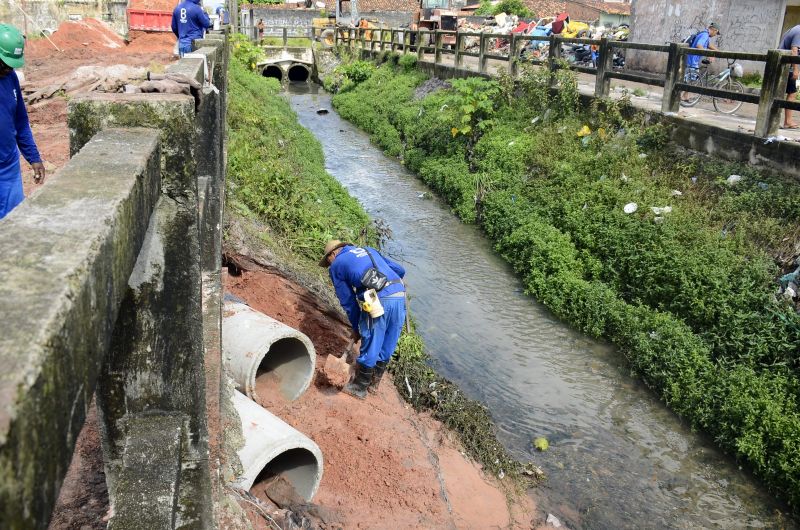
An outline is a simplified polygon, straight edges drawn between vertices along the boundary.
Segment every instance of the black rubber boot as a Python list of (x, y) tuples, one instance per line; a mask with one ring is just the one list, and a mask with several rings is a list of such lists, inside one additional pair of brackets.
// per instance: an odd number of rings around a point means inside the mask
[(356, 371), (353, 380), (344, 387), (343, 391), (348, 394), (362, 400), (366, 398), (366, 390), (372, 379), (374, 368), (368, 368), (360, 363), (356, 363)]
[(377, 393), (380, 382), (387, 367), (389, 363), (388, 361), (380, 361), (377, 362), (373, 372), (371, 383), (368, 387), (368, 391), (371, 393)]

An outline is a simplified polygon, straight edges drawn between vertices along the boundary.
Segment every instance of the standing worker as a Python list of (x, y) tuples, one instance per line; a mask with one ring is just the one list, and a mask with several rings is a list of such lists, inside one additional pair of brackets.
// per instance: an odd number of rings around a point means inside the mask
[(20, 83), (14, 68), (21, 68), (25, 62), (23, 57), (25, 40), (18, 28), (0, 23), (0, 123), (2, 127), (0, 131), (0, 220), (24, 200), (19, 158), (21, 154), (32, 165), (35, 183), (42, 183), (45, 177), (45, 169), (33, 137), (20, 87)]
[(206, 29), (210, 28), (212, 24), (210, 19), (200, 5), (201, 0), (184, 0), (177, 5), (173, 12), (171, 26), (172, 31), (178, 38), (179, 54), (182, 58), (187, 53), (192, 53), (192, 42), (197, 39), (203, 39)]
[[(345, 386), (344, 392), (361, 399), (366, 398), (366, 391), (375, 392), (396, 348), (405, 318), (405, 287), (402, 281), (406, 270), (399, 264), (383, 256), (375, 248), (357, 246), (332, 239), (326, 244), (320, 266), (327, 267), (337, 296), (348, 317), (352, 327), (354, 340), (361, 340), (360, 351), (353, 380)], [(362, 282), (370, 269), (377, 269), (378, 273), (384, 276), (385, 286), (378, 291), (379, 302), (383, 309), (383, 315), (373, 318), (366, 307), (362, 307), (367, 289)]]
[[(800, 48), (800, 25), (797, 25), (790, 29), (782, 36), (781, 41), (780, 49), (790, 51), (792, 56), (797, 56)], [(796, 64), (791, 66), (787, 87), (787, 101), (796, 101), (797, 89), (797, 81), (800, 76), (800, 65)], [(798, 125), (793, 122), (793, 111), (787, 108), (785, 111), (785, 116), (784, 123), (782, 127), (786, 129), (797, 129)]]
[(226, 25), (230, 24), (230, 19), (228, 11), (224, 4), (220, 4), (216, 9), (215, 12), (219, 17), (220, 23)]

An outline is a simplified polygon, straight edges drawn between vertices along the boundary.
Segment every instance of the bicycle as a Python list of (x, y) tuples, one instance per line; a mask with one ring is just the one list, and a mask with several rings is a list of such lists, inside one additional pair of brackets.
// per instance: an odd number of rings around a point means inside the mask
[[(685, 82), (689, 85), (727, 90), (733, 92), (744, 93), (744, 86), (733, 77), (741, 75), (741, 66), (733, 60), (727, 59), (728, 67), (715, 76), (710, 77), (708, 70), (709, 60), (704, 59), (699, 69), (690, 68), (686, 73)], [(743, 101), (721, 97), (712, 97), (713, 107), (719, 112), (726, 114), (733, 114), (743, 106)], [(694, 107), (701, 99), (703, 95), (696, 93), (689, 93), (689, 98), (680, 102), (682, 107)]]

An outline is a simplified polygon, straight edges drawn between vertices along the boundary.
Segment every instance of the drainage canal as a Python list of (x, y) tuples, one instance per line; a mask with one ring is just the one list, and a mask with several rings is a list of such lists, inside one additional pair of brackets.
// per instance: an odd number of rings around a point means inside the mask
[(279, 81), (283, 81), (283, 70), (279, 66), (275, 65), (267, 65), (262, 72), (262, 75), (265, 77), (278, 79)]
[[(606, 344), (588, 338), (564, 325), (522, 291), (521, 284), (476, 228), (460, 223), (440, 200), (428, 200), (432, 193), (397, 161), (386, 157), (369, 142), (369, 137), (332, 112), (319, 116), (317, 108), (332, 109), (329, 96), (315, 85), (290, 85), (291, 101), (303, 125), (322, 142), (327, 168), (375, 217), (385, 219), (395, 237), (386, 247), (389, 254), (402, 261), (409, 273), (411, 304), (421, 332), (438, 370), (488, 406), (499, 427), (500, 438), (520, 460), (537, 462), (550, 477), (535, 493), (541, 510), (552, 512), (573, 528), (756, 528), (788, 526), (775, 512), (782, 511), (759, 485), (705, 439), (691, 432), (629, 373), (622, 356)], [(550, 450), (540, 454), (531, 449), (531, 439), (543, 435), (550, 440)]]
[(309, 68), (305, 65), (301, 64), (294, 64), (289, 68), (288, 73), (288, 77), (289, 81), (296, 82), (305, 82), (309, 80), (310, 76), (310, 72)]

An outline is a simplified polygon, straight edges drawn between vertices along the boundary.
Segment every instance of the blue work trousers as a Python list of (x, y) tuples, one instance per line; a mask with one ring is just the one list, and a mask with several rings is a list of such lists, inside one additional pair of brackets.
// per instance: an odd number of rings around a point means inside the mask
[(179, 41), (179, 56), (182, 57), (186, 54), (188, 53), (192, 53), (192, 40), (188, 38), (188, 42), (185, 42), (182, 40)]
[(19, 159), (19, 155), (16, 155), (10, 164), (0, 168), (0, 219), (4, 218), (7, 214), (24, 200), (23, 188), (22, 183)]
[(405, 319), (406, 311), (404, 297), (393, 296), (379, 299), (384, 309), (384, 313), (381, 317), (373, 318), (366, 312), (362, 311), (359, 323), (359, 332), (361, 336), (360, 354), (357, 362), (371, 369), (379, 361), (389, 361), (397, 345)]

